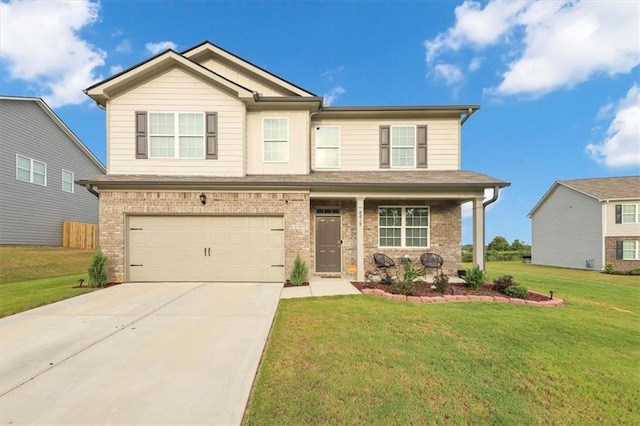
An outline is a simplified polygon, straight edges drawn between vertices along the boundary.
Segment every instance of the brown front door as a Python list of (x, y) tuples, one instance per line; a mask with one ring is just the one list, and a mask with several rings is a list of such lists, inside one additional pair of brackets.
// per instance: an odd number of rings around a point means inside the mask
[(341, 273), (341, 229), (340, 216), (316, 216), (316, 272), (324, 272)]

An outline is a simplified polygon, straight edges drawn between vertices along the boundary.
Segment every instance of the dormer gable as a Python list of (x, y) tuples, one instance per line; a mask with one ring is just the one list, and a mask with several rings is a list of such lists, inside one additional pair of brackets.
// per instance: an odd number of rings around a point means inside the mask
[(208, 41), (206, 41), (181, 53), (183, 56), (203, 66), (236, 83), (249, 88), (263, 97), (316, 97), (316, 95), (256, 65)]
[(185, 57), (174, 51), (169, 49), (135, 66), (121, 72), (86, 89), (85, 93), (95, 100), (100, 106), (105, 107), (108, 100), (114, 99), (123, 93), (173, 69), (178, 68), (209, 84), (215, 85), (232, 95), (244, 100), (254, 99), (255, 93), (249, 89)]

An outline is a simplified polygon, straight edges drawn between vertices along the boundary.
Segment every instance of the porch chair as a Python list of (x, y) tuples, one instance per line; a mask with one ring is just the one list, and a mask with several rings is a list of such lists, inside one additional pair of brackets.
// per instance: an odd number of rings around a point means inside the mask
[(396, 265), (394, 261), (389, 257), (381, 253), (374, 253), (373, 256), (374, 262), (377, 268), (383, 271), (387, 278), (390, 279), (391, 275), (389, 274), (388, 269), (395, 269)]
[(437, 273), (442, 274), (442, 267), (444, 262), (443, 258), (439, 255), (435, 253), (425, 253), (420, 256), (420, 261), (425, 271), (425, 279), (428, 269), (435, 269)]

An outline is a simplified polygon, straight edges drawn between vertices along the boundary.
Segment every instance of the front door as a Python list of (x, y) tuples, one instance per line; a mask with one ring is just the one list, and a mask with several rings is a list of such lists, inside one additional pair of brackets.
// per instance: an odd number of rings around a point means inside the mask
[(341, 273), (341, 226), (340, 215), (335, 216), (316, 216), (316, 272), (322, 272)]

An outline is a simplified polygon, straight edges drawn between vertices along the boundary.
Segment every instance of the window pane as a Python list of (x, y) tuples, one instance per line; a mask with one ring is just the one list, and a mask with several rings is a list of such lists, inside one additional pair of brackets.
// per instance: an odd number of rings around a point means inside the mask
[(402, 208), (379, 208), (379, 226), (401, 226), (402, 222), (401, 218), (401, 214)]
[(182, 136), (184, 137), (180, 137), (180, 157), (189, 158), (204, 158), (204, 137), (186, 137)]
[(150, 139), (150, 157), (155, 158), (171, 158), (175, 157), (175, 150), (174, 137), (166, 136), (151, 136)]
[(41, 174), (38, 174), (34, 173), (33, 176), (33, 183), (34, 183), (45, 186), (45, 175)]
[(424, 227), (428, 226), (428, 209), (424, 208), (406, 208), (406, 226), (419, 226)]
[(17, 179), (21, 181), (30, 182), (31, 178), (31, 175), (29, 170), (18, 168), (17, 173)]
[(31, 166), (31, 160), (28, 158), (20, 156), (18, 156), (17, 159), (17, 167), (25, 169), (30, 170)]
[(158, 134), (174, 134), (174, 113), (149, 113), (149, 131), (151, 135)]
[(46, 165), (45, 164), (34, 160), (33, 163), (33, 169), (34, 173), (45, 174), (46, 169)]
[(635, 223), (637, 220), (637, 214), (636, 216), (637, 210), (637, 206), (635, 205), (622, 205), (622, 222), (625, 223)]
[(393, 147), (415, 147), (415, 128), (412, 126), (407, 126), (405, 127), (391, 127), (391, 143)]
[(427, 228), (408, 228), (406, 231), (406, 247), (428, 247), (427, 234)]
[(391, 165), (394, 167), (410, 167), (414, 166), (414, 154), (415, 150), (412, 148), (392, 148), (392, 160)]
[(179, 133), (182, 135), (204, 135), (204, 120), (202, 114), (179, 114)]
[(336, 148), (318, 148), (316, 152), (316, 166), (323, 168), (335, 168), (339, 167), (339, 150)]
[(321, 127), (317, 129), (316, 136), (316, 147), (339, 147), (339, 127)]
[(264, 141), (264, 162), (283, 162), (287, 161), (287, 143), (278, 141)]
[(287, 140), (287, 119), (264, 119), (264, 140)]
[(401, 247), (401, 228), (380, 228), (380, 240), (379, 245), (382, 247)]

